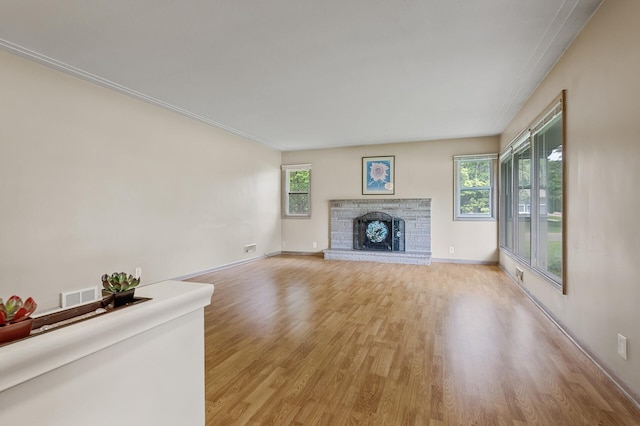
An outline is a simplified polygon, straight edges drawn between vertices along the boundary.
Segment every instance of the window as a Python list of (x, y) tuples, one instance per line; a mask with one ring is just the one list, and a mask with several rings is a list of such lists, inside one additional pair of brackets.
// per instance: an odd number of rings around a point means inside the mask
[(514, 168), (515, 182), (517, 182), (517, 208), (516, 212), (517, 224), (517, 228), (515, 232), (516, 244), (516, 254), (529, 261), (531, 253), (531, 161), (530, 148), (527, 142), (524, 147), (514, 154)]
[(563, 121), (564, 92), (550, 108), (512, 143), (500, 156), (500, 212), (501, 216), (500, 233), (500, 243), (502, 248), (510, 252), (564, 290), (566, 284), (564, 278), (564, 221), (563, 217), (564, 191), (563, 173), (564, 165), (563, 150), (564, 142)]
[(537, 212), (534, 225), (538, 234), (535, 262), (536, 267), (553, 276), (560, 277), (562, 273), (562, 228), (563, 216), (562, 195), (563, 191), (562, 154), (562, 125), (561, 114), (557, 114), (533, 133), (533, 141), (537, 180), (537, 201), (536, 206)]
[(494, 167), (497, 154), (490, 154), (486, 155), (478, 155), (454, 156), (456, 174), (455, 181), (455, 220), (489, 220), (495, 217), (494, 212), (495, 208), (494, 203)]
[(513, 235), (514, 229), (513, 219), (514, 215), (513, 208), (513, 164), (510, 156), (507, 160), (501, 161), (500, 172), (501, 179), (500, 184), (502, 199), (500, 211), (500, 241), (502, 246), (511, 251), (515, 250), (514, 249)]
[(311, 178), (311, 164), (306, 164), (302, 165), (282, 165), (283, 183), (283, 218), (309, 218), (311, 214), (310, 200)]

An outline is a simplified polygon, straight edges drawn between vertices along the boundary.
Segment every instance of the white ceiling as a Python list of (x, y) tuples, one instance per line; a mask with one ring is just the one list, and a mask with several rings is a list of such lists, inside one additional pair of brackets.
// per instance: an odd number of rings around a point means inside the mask
[(0, 0), (0, 44), (2, 48), (229, 130), (282, 150), (288, 150), (493, 135), (502, 131), (596, 9), (601, 0), (170, 0)]

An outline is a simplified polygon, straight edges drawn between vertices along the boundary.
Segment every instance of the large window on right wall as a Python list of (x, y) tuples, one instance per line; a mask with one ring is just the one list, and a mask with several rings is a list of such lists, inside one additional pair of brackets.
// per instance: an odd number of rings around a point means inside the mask
[(542, 275), (550, 282), (565, 291), (565, 259), (565, 207), (564, 168), (565, 160), (563, 154), (566, 143), (564, 135), (564, 119), (565, 91), (524, 131), (500, 154), (500, 247)]

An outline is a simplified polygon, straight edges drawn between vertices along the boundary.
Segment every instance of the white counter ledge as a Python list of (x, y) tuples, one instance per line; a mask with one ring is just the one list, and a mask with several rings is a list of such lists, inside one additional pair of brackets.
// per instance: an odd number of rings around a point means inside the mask
[(26, 418), (32, 423), (42, 425), (84, 425), (117, 424), (192, 425), (204, 424), (204, 307), (210, 304), (214, 285), (175, 281), (166, 281), (136, 289), (136, 297), (153, 299), (111, 312), (74, 324), (0, 347), (0, 424), (14, 424)]

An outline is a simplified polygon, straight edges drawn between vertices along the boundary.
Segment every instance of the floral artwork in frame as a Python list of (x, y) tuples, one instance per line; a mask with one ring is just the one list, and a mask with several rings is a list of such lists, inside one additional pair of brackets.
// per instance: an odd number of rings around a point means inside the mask
[(395, 156), (384, 156), (380, 157), (362, 157), (362, 195), (393, 195), (395, 192), (395, 184), (394, 180), (395, 170)]

